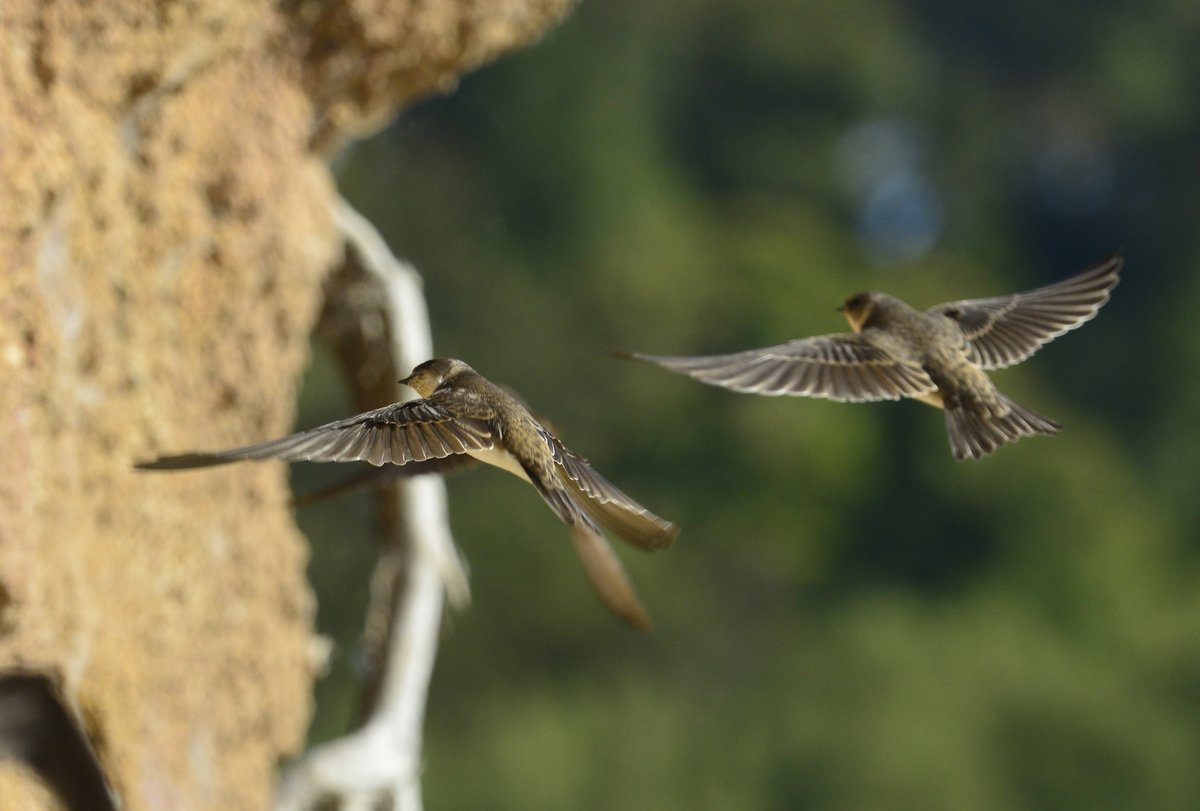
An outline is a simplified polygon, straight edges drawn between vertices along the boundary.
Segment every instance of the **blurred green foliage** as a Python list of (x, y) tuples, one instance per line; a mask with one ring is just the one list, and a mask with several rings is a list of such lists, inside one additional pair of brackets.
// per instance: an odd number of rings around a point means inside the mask
[[(659, 627), (644, 637), (613, 623), (589, 592), (562, 528), (527, 485), (487, 469), (451, 480), (454, 533), (472, 564), (473, 608), (448, 620), (429, 707), (424, 785), (431, 809), (1200, 808), (1199, 374), (1193, 308), (1200, 295), (1199, 48), (1200, 7), (1166, 0), (996, 4), (939, 0), (703, 0), (688, 3), (588, 2), (539, 44), (465, 79), (454, 96), (429, 101), (345, 158), (341, 189), (425, 275), (439, 355), (457, 356), (519, 391), (614, 482), (684, 528), (677, 546), (656, 556), (620, 550)], [(915, 402), (858, 405), (737, 395), (605, 355), (612, 347), (678, 354), (732, 351), (845, 328), (834, 307), (857, 289), (885, 289), (918, 305), (1024, 289), (1065, 277), (1120, 247), (1129, 259), (1122, 284), (1098, 319), (995, 378), (1004, 392), (1067, 426), (1057, 439), (1030, 438), (974, 465), (951, 459), (939, 414)], [(354, 719), (356, 637), (373, 553), (366, 497), (356, 496), (300, 515), (312, 539), (321, 627), (340, 641), (333, 674), (320, 685), (315, 740), (339, 734)], [(318, 353), (301, 424), (348, 413), (334, 376)], [(328, 473), (297, 468), (297, 490)]]

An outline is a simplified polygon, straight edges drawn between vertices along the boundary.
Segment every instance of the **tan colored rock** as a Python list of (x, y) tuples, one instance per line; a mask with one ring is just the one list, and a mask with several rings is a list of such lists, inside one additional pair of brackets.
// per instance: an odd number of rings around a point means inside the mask
[(0, 797), (4, 807), (18, 809), (53, 809), (57, 811), (64, 808), (55, 795), (44, 786), (33, 771), (19, 764), (13, 763), (0, 763)]
[[(496, 54), (539, 35), (570, 6), (573, 0), (464, 0), (460, 2), (433, 3), (420, 0), (347, 0), (340, 2), (293, 0), (296, 43), (304, 50), (304, 85), (322, 113), (313, 132), (316, 144), (331, 145), (347, 135), (360, 136), (374, 131), (393, 117), (398, 102), (452, 89), (461, 74), (493, 58)], [(396, 48), (398, 42), (409, 43), (409, 47)]]
[[(127, 809), (234, 809), (267, 807), (277, 759), (301, 746), (309, 716), (312, 675), (307, 656), (314, 607), (303, 575), (307, 551), (286, 505), (285, 471), (278, 465), (238, 466), (215, 473), (136, 475), (129, 464), (156, 452), (249, 441), (288, 430), (323, 277), (341, 251), (328, 214), (334, 187), (320, 150), (384, 124), (406, 100), (448, 87), (459, 73), (538, 34), (565, 12), (568, 0), (482, 0), (453, 2), (196, 0), (89, 3), (6, 0), (0, 12), (0, 527), (0, 670), (16, 667), (50, 673), (77, 704), (102, 761)], [(10, 767), (0, 771), (0, 810), (51, 806), (38, 801)]]

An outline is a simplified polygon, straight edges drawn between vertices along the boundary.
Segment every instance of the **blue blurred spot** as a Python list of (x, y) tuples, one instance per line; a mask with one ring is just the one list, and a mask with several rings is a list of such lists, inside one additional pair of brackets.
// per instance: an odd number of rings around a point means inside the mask
[(840, 140), (837, 148), (844, 183), (857, 202), (856, 230), (862, 250), (875, 262), (892, 265), (911, 262), (925, 255), (935, 244), (942, 231), (944, 221), (941, 197), (925, 170), (927, 146), (925, 137), (914, 123), (903, 119), (881, 118), (868, 120), (852, 127)]
[(856, 226), (859, 239), (864, 251), (878, 262), (891, 264), (911, 262), (923, 256), (934, 246), (943, 228), (943, 212), (940, 198), (930, 182), (922, 176), (910, 172), (895, 174), (875, 186), (860, 209)]

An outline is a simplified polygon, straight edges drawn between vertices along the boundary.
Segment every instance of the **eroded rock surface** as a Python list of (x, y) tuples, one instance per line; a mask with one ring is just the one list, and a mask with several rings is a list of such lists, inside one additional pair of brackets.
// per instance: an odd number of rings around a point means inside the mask
[[(242, 809), (268, 806), (277, 759), (299, 748), (308, 722), (312, 675), (308, 655), (314, 608), (304, 576), (306, 549), (287, 508), (285, 472), (280, 465), (242, 465), (215, 472), (155, 476), (132, 472), (130, 462), (163, 451), (249, 442), (288, 430), (323, 278), (342, 250), (328, 214), (334, 190), (323, 152), (383, 125), (407, 100), (448, 87), (460, 73), (539, 34), (563, 14), (570, 0), (449, 0), (445, 2), (216, 0), (94, 3), (6, 0), (0, 13), (0, 452), (0, 666), (50, 674), (74, 702), (126, 809)], [(0, 768), (0, 810), (52, 807), (19, 768)]]

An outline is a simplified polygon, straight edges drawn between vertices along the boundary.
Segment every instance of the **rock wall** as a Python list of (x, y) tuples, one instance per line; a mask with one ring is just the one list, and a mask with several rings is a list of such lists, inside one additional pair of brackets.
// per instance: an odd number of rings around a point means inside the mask
[[(0, 532), (0, 669), (47, 673), (77, 710), (126, 809), (267, 808), (277, 760), (301, 746), (310, 712), (312, 604), (304, 576), (306, 549), (288, 510), (285, 470), (271, 464), (174, 475), (137, 474), (129, 465), (154, 453), (251, 441), (288, 431), (323, 278), (342, 251), (328, 211), (335, 191), (325, 160), (328, 150), (384, 125), (408, 100), (450, 87), (458, 74), (538, 35), (565, 12), (570, 0), (447, 0), (436, 2), (373, 0), (125, 0), (107, 3), (6, 0), (0, 10)], [(0, 810), (50, 807), (23, 769), (0, 768)]]

